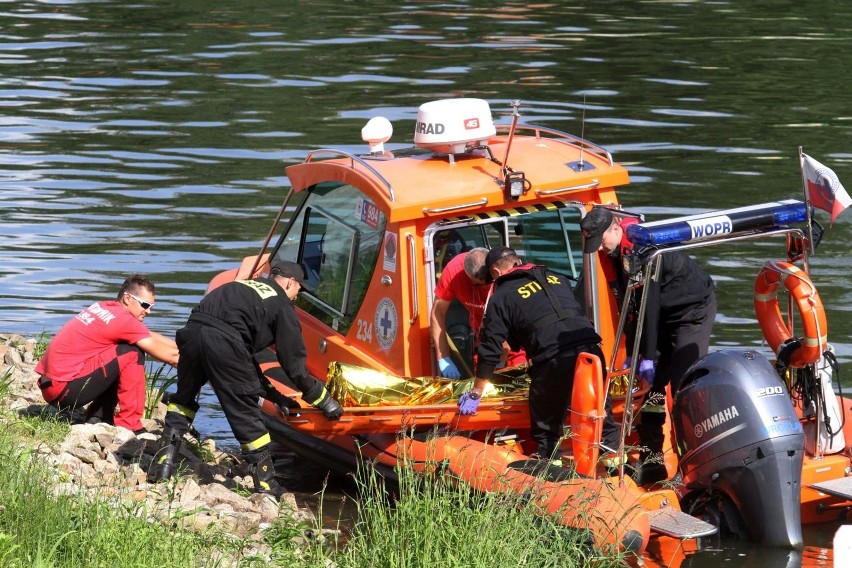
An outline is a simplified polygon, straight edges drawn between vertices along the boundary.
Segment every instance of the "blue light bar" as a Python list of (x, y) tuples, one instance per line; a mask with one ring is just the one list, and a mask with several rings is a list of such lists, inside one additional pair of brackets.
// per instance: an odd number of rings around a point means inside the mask
[(805, 204), (797, 200), (789, 199), (733, 209), (716, 211), (702, 214), (646, 223), (629, 225), (626, 232), (628, 240), (639, 246), (660, 246), (681, 244), (715, 238), (723, 235), (776, 227), (793, 223), (805, 222), (807, 218)]

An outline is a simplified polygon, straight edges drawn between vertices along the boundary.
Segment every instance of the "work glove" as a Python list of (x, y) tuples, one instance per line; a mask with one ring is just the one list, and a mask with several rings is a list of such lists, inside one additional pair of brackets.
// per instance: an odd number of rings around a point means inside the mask
[(640, 363), (637, 375), (640, 379), (646, 381), (649, 385), (653, 385), (655, 375), (655, 371), (654, 364), (653, 360), (647, 359), (642, 359)]
[(460, 379), (461, 375), (459, 370), (452, 360), (451, 357), (447, 356), (438, 360), (438, 366), (442, 377), (453, 379)]
[[(267, 380), (264, 385), (265, 391), (263, 398), (272, 402), (275, 407), (282, 416), (286, 418), (290, 416), (291, 410), (295, 411), (301, 408), (301, 407), (297, 401), (283, 394), (279, 391)], [(298, 416), (298, 412), (294, 412), (294, 415)]]
[(458, 404), (460, 414), (465, 415), (471, 415), (476, 413), (482, 396), (477, 392), (472, 392), (471, 391), (464, 393), (460, 396)]
[(622, 371), (630, 368), (632, 363), (632, 357), (628, 355), (622, 367)]
[(327, 390), (323, 389), (323, 395), (319, 401), (313, 404), (317, 409), (321, 410), (326, 419), (333, 421), (339, 420), (344, 411), (340, 404), (330, 395)]

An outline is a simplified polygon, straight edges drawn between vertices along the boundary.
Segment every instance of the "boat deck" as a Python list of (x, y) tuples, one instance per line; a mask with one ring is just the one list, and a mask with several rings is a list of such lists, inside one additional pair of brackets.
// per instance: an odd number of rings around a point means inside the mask
[(705, 537), (718, 533), (718, 528), (711, 524), (671, 507), (665, 507), (651, 513), (651, 527), (652, 531), (668, 536), (683, 539)]
[(852, 477), (841, 477), (843, 478), (834, 479), (812, 484), (811, 483), (810, 487), (828, 495), (842, 499), (852, 501)]

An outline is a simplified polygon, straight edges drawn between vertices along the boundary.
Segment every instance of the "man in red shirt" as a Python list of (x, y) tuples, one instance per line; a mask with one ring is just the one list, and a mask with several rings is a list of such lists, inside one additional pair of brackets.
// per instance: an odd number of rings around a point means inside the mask
[(62, 409), (74, 409), (89, 405), (86, 411), (86, 421), (100, 421), (123, 427), (135, 432), (145, 431), (141, 422), (145, 401), (145, 376), (144, 363), (146, 354), (173, 366), (178, 363), (178, 349), (174, 341), (150, 330), (142, 322), (150, 312), (155, 302), (155, 285), (144, 276), (136, 274), (126, 278), (119, 291), (116, 300), (96, 302), (83, 310), (65, 324), (50, 343), (34, 371), (40, 375), (38, 383), (45, 401)]
[[(453, 300), (458, 299), (467, 311), (469, 316), (469, 324), (474, 336), (474, 342), (478, 342), (484, 311), (491, 289), (490, 277), (485, 267), (485, 259), (490, 249), (479, 247), (453, 257), (444, 268), (436, 286), (430, 321), (430, 330), (441, 376), (453, 379), (461, 379), (461, 373), (451, 357), (448, 341), (446, 321), (447, 313)], [(526, 362), (525, 352), (509, 352), (508, 346), (505, 346), (505, 366), (512, 366)]]
[(485, 281), (487, 274), (484, 269), (485, 258), (489, 249), (479, 247), (456, 256), (445, 266), (437, 283), (430, 321), (430, 330), (441, 375), (447, 378), (460, 379), (461, 373), (451, 357), (447, 336), (446, 320), (448, 311), (453, 300), (457, 298), (469, 313), (469, 324), (476, 337), (480, 328), (485, 305), (490, 287)]

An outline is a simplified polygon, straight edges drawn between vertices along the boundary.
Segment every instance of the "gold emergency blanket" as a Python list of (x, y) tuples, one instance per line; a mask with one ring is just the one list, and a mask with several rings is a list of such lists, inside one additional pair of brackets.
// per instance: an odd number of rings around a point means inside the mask
[[(404, 406), (442, 404), (457, 400), (460, 395), (471, 388), (473, 380), (453, 380), (436, 377), (401, 377), (358, 366), (336, 362), (332, 362), (329, 366), (326, 386), (333, 397), (345, 407), (362, 406)], [(485, 390), (482, 398), (517, 399), (526, 398), (528, 394), (529, 378), (521, 372), (516, 371), (512, 373), (496, 374)]]

